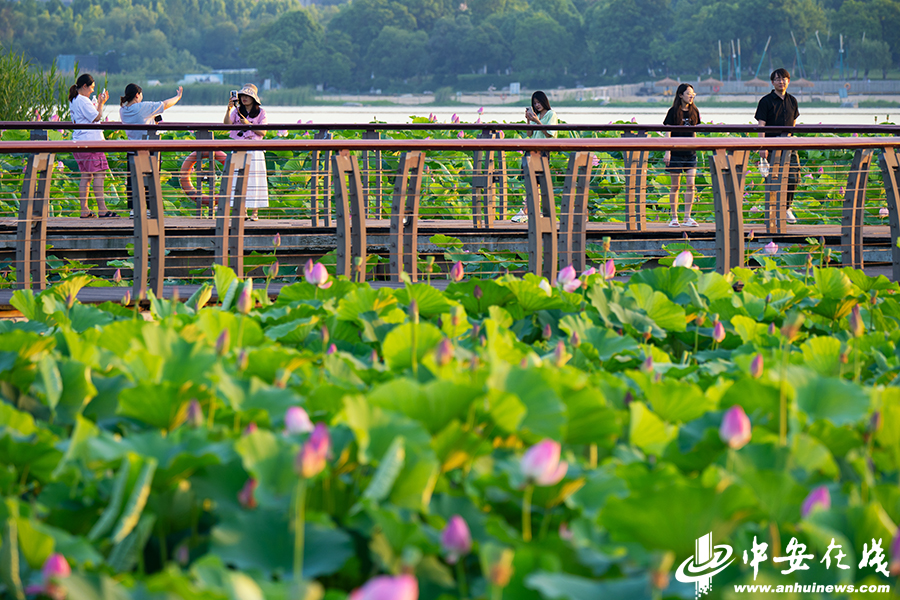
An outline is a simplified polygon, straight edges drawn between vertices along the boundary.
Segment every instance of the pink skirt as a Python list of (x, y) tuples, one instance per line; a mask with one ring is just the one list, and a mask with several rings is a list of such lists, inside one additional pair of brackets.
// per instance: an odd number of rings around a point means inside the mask
[(85, 173), (105, 172), (109, 167), (104, 153), (100, 152), (92, 152), (84, 153), (76, 152), (72, 154), (77, 163), (80, 172)]

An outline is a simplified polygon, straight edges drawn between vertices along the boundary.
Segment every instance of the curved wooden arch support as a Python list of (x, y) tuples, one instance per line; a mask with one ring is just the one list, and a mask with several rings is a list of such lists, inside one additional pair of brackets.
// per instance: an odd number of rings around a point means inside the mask
[[(645, 150), (627, 150), (623, 152), (623, 157), (626, 185), (626, 217), (625, 222), (627, 231), (643, 231), (647, 230), (646, 211), (646, 186), (649, 157), (649, 152)], [(622, 137), (646, 137), (647, 133), (643, 131), (638, 132), (624, 131)]]
[(749, 152), (730, 153), (720, 149), (714, 151), (709, 157), (708, 161), (712, 184), (716, 229), (716, 271), (723, 274), (736, 267), (743, 267), (745, 259), (744, 250), (743, 201), (745, 175)]
[[(332, 158), (332, 162), (336, 209), (336, 234), (337, 238), (336, 259), (336, 273), (360, 281), (364, 279), (365, 268), (367, 257), (366, 227), (365, 214), (366, 199), (360, 173), (358, 158), (354, 155), (335, 154)], [(360, 273), (354, 278), (353, 259), (359, 259)]]
[(47, 218), (49, 213), (50, 191), (56, 154), (48, 153), (30, 155), (26, 166), (19, 206), (16, 249), (16, 287), (22, 289), (46, 289), (46, 258)]
[(134, 187), (132, 191), (134, 206), (134, 263), (133, 296), (135, 300), (144, 299), (149, 289), (158, 297), (162, 297), (165, 265), (165, 231), (163, 199), (160, 182), (159, 168), (157, 162), (151, 158), (149, 151), (140, 150), (129, 157), (129, 167)]
[(398, 172), (395, 182), (390, 229), (390, 281), (400, 281), (400, 274), (405, 271), (413, 282), (417, 281), (417, 269), (418, 255), (417, 250), (419, 210), (422, 180), (425, 164), (425, 152), (412, 151), (401, 155)]
[(900, 248), (898, 248), (898, 240), (900, 240), (900, 215), (898, 215), (898, 205), (900, 205), (900, 189), (897, 184), (900, 180), (900, 158), (893, 147), (885, 147), (879, 157), (879, 165), (882, 172), (889, 214), (889, 219), (891, 238), (892, 268), (892, 279), (900, 282)]
[(841, 242), (842, 248), (841, 265), (860, 269), (864, 267), (863, 248), (863, 232), (866, 189), (873, 153), (873, 149), (859, 149), (855, 151), (848, 176), (842, 210)]
[(246, 213), (246, 199), (248, 184), (247, 176), (252, 159), (248, 151), (235, 151), (230, 154), (226, 162), (221, 180), (220, 191), (216, 224), (215, 251), (215, 261), (224, 266), (230, 266), (239, 277), (243, 277), (244, 235), (244, 228)]
[(548, 157), (538, 152), (532, 151), (526, 153), (524, 161), (526, 200), (529, 212), (528, 227), (529, 268), (530, 272), (546, 277), (552, 282), (555, 281), (558, 264), (558, 244), (556, 212)]
[(588, 208), (589, 185), (593, 163), (593, 154), (589, 152), (574, 152), (570, 154), (560, 206), (559, 223), (559, 265), (561, 269), (570, 264), (580, 273), (587, 268), (586, 251), (586, 230), (589, 219)]

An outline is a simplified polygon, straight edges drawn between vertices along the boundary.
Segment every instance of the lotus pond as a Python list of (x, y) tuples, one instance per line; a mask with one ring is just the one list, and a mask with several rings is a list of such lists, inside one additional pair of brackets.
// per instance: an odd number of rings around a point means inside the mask
[[(897, 284), (848, 269), (791, 270), (769, 261), (760, 270), (735, 269), (728, 277), (679, 265), (637, 272), (625, 283), (604, 272), (550, 283), (532, 275), (451, 282), (444, 292), (422, 283), (392, 289), (335, 280), (316, 267), (273, 300), (220, 266), (214, 279), (221, 305), (207, 305), (209, 288), (183, 303), (151, 298), (149, 313), (122, 304), (84, 305), (73, 299), (90, 278), (75, 274), (44, 292), (17, 291), (12, 302), (27, 319), (0, 322), (0, 596), (9, 598), (240, 600), (301, 598), (312, 600), (695, 598), (695, 586), (675, 577), (703, 535), (734, 549), (736, 560), (713, 578), (709, 598), (736, 597), (735, 584), (895, 584), (900, 510), (900, 309)], [(789, 575), (773, 558), (795, 554), (799, 543), (812, 559)], [(766, 543), (768, 561), (741, 558)], [(839, 545), (841, 567), (821, 559)], [(814, 592), (793, 597), (852, 597)]]

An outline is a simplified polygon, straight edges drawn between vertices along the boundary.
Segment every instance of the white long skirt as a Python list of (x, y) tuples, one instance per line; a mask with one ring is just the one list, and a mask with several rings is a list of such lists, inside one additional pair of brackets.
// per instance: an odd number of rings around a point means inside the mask
[[(245, 204), (247, 209), (255, 209), (264, 207), (268, 207), (268, 197), (267, 174), (264, 151), (248, 151), (251, 158), (251, 163), (249, 168), (248, 177), (247, 195)], [(231, 195), (232, 205), (237, 183), (236, 177), (232, 185)]]

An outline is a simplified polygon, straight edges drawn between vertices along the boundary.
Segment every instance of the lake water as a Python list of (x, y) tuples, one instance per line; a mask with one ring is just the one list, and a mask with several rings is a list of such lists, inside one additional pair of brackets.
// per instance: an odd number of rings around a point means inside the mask
[[(434, 112), (439, 122), (450, 122), (452, 115), (457, 114), (462, 122), (475, 123), (479, 117), (477, 106), (436, 107), (432, 106), (318, 106), (298, 107), (266, 106), (268, 122), (290, 124), (310, 121), (314, 124), (365, 124), (376, 120), (393, 124), (410, 124), (412, 116), (426, 116)], [(601, 125), (621, 120), (629, 121), (633, 118), (640, 124), (661, 124), (670, 104), (661, 102), (642, 107), (562, 107), (555, 109), (561, 120), (571, 124)], [(800, 106), (801, 114), (797, 124), (815, 125), (820, 124), (833, 125), (846, 124), (869, 125), (886, 120), (896, 122), (900, 114), (900, 108), (804, 108), (801, 100)], [(190, 123), (221, 123), (224, 113), (224, 106), (188, 106), (176, 105), (165, 112), (164, 121)], [(703, 121), (736, 125), (755, 124), (753, 116), (756, 107), (726, 108), (708, 108), (698, 105)], [(507, 106), (485, 106), (481, 116), (482, 122), (515, 122), (524, 120), (524, 107)], [(107, 111), (107, 115), (112, 119), (118, 119), (117, 111)]]

